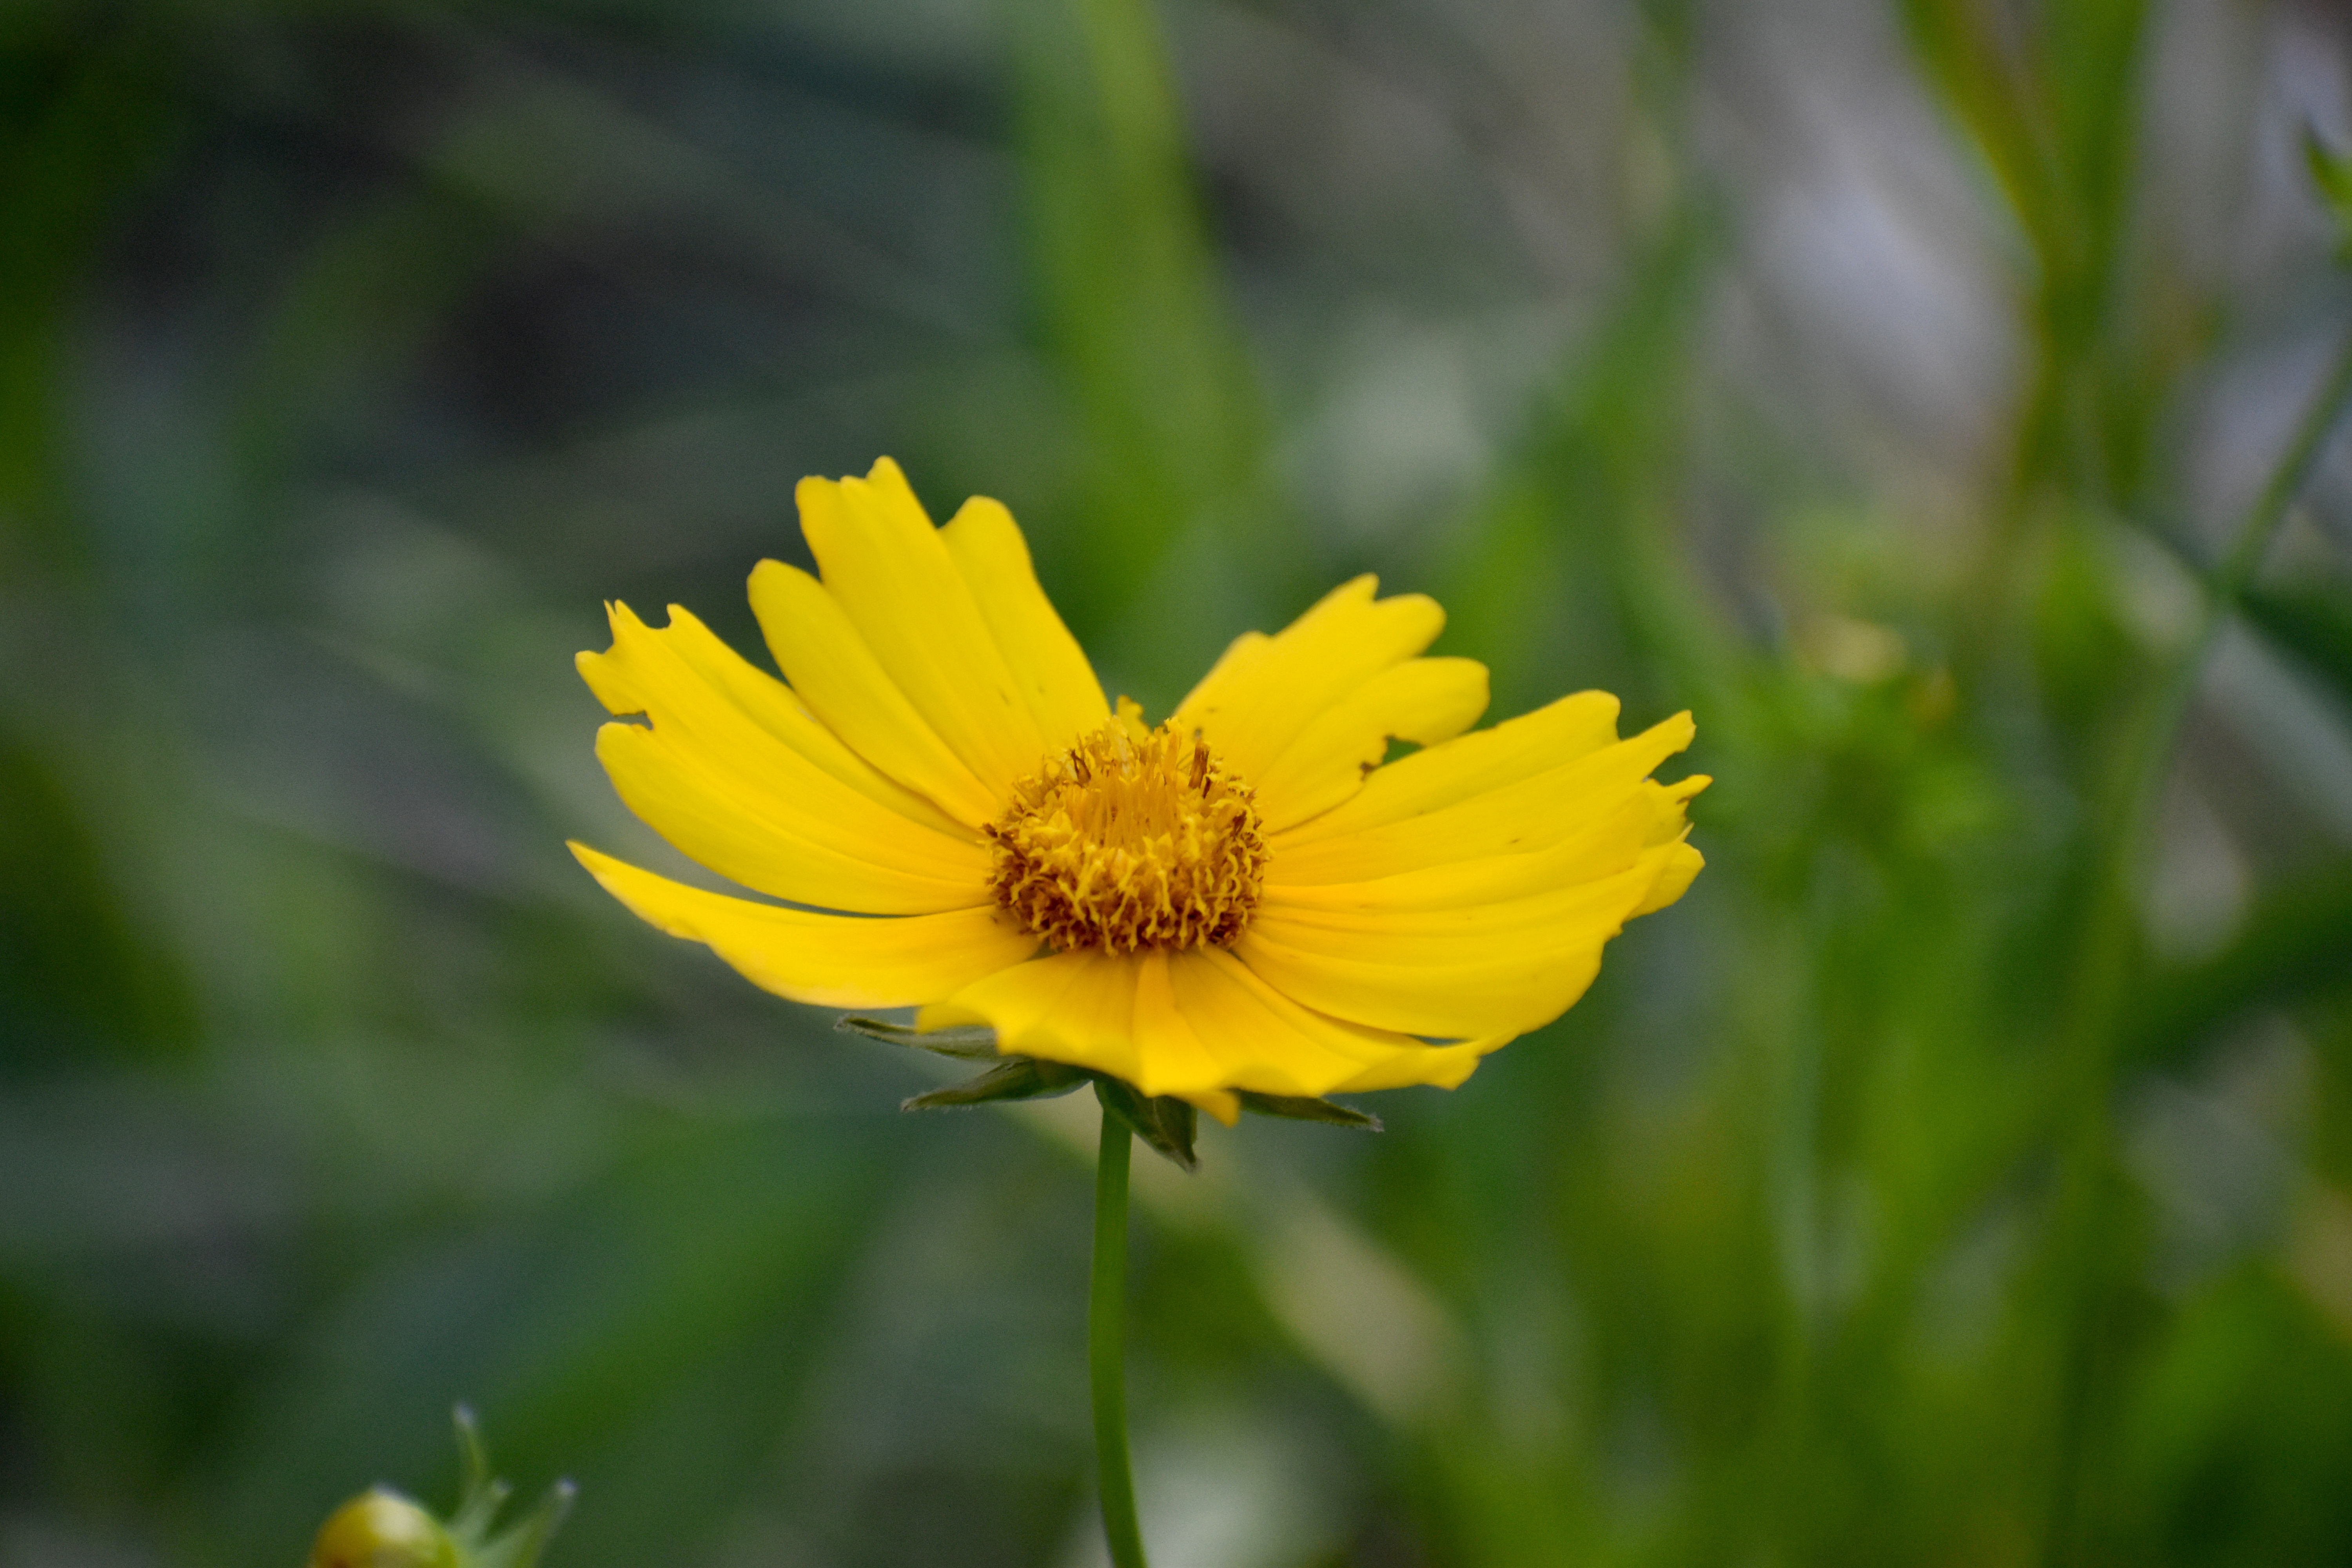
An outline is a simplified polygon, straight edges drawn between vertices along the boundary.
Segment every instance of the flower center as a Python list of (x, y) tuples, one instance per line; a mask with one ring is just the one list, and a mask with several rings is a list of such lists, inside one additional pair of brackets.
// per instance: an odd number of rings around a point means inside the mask
[(1002, 906), (1057, 950), (1098, 949), (1118, 952), (1229, 944), (1241, 935), (1261, 895), (1266, 851), (1252, 790), (1225, 773), (1203, 739), (1162, 726), (1146, 732), (1123, 701), (1122, 713), (1016, 784), (1004, 816), (985, 830), (992, 843), (992, 890)]

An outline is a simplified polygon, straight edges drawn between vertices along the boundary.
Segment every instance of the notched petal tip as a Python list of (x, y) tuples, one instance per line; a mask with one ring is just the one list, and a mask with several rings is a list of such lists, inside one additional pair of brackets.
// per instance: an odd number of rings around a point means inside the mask
[(879, 488), (886, 487), (912, 500), (916, 498), (900, 465), (891, 456), (884, 455), (877, 458), (864, 477), (865, 483)]
[(1648, 893), (1626, 918), (1631, 919), (1655, 912), (1675, 903), (1686, 892), (1706, 865), (1703, 855), (1685, 839), (1677, 839), (1663, 858), (1657, 878)]

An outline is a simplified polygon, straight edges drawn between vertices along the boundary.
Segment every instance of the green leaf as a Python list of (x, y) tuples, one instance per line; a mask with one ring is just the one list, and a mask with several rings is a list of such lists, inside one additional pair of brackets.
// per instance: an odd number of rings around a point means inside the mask
[(1022, 1056), (1004, 1057), (996, 1066), (971, 1079), (909, 1098), (901, 1103), (904, 1110), (964, 1108), (994, 1101), (1054, 1097), (1070, 1092), (1084, 1084), (1089, 1075), (1078, 1068)]
[(1258, 1115), (1343, 1126), (1371, 1131), (1382, 1131), (1382, 1122), (1375, 1116), (1324, 1099), (1269, 1095), (1242, 1089), (1236, 1092), (1243, 1110)]
[[(1166, 578), (1165, 559), (1205, 524), (1222, 524), (1226, 541), (1271, 577), (1297, 569), (1299, 540), (1265, 474), (1269, 420), (1191, 163), (1186, 118), (1158, 7), (1147, 0), (1024, 0), (1007, 8), (1028, 241), (1048, 359), (1076, 418), (1082, 467), (1067, 538), (1073, 589), (1064, 613), (1112, 615), (1139, 598), (1148, 604), (1175, 595), (1194, 616), (1220, 601), (1193, 582)], [(1175, 662), (1144, 671), (1162, 682), (1190, 680), (1189, 665)], [(1178, 628), (1203, 638), (1202, 653), (1222, 642), (1195, 620)], [(1145, 649), (1174, 639), (1135, 640), (1132, 658), (1171, 658)]]
[(2328, 685), (2341, 700), (2352, 703), (2352, 598), (2343, 593), (2305, 587), (2271, 588), (2250, 586), (2240, 594), (2239, 605), (2247, 621), (2312, 675)]
[(837, 1030), (912, 1048), (918, 1048), (963, 1060), (994, 1060), (1000, 1057), (994, 1030), (983, 1026), (961, 1026), (926, 1032), (906, 1026), (859, 1016), (840, 1017), (835, 1026)]
[(2160, 1066), (2184, 1058), (2231, 1020), (2257, 1007), (2281, 1005), (2352, 986), (2352, 860), (2340, 862), (2265, 895), (2250, 911), (2237, 935), (2223, 951), (2201, 963), (2158, 975), (2143, 989), (2126, 1034), (2127, 1057), (2140, 1063)]
[(2352, 158), (2330, 149), (2309, 125), (2305, 126), (2303, 138), (2306, 166), (2314, 183), (2336, 226), (2339, 258), (2352, 259)]
[(1094, 1077), (1097, 1096), (1106, 1113), (1118, 1118), (1149, 1146), (1189, 1173), (1199, 1169), (1194, 1144), (1198, 1112), (1191, 1103), (1171, 1097), (1146, 1097), (1126, 1081), (1097, 1073)]

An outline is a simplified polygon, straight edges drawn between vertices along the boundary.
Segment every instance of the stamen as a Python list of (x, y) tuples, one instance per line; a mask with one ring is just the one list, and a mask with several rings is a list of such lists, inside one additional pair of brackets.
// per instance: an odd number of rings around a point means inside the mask
[(1266, 851), (1252, 791), (1224, 772), (1203, 738), (1164, 725), (1146, 732), (1124, 701), (1121, 713), (1016, 785), (1006, 814), (986, 830), (992, 842), (992, 889), (1002, 906), (1053, 947), (1127, 952), (1231, 944), (1244, 930), (1262, 892)]

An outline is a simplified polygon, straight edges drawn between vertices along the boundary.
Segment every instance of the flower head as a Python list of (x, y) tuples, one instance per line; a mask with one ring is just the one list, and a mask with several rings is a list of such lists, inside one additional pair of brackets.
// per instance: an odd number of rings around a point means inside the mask
[[(1125, 699), (1115, 708), (1036, 582), (1022, 535), (1003, 506), (977, 497), (938, 529), (887, 458), (863, 479), (803, 480), (796, 499), (820, 577), (765, 561), (751, 574), (751, 600), (783, 679), (755, 668), (677, 605), (660, 629), (612, 605), (613, 647), (578, 663), (610, 711), (597, 751), (626, 804), (684, 853), (776, 903), (698, 890), (573, 845), (603, 886), (653, 925), (708, 945), (753, 982), (791, 999), (839, 1007), (919, 1006), (918, 1029), (984, 1025), (1003, 1051), (1084, 1068), (1233, 1120), (1239, 1090), (1288, 1098), (1465, 1079), (1484, 1054), (1559, 1016), (1583, 993), (1622, 921), (1675, 901), (1701, 868), (1684, 816), (1704, 776), (1662, 786), (1648, 775), (1693, 737), (1686, 713), (1620, 741), (1613, 697), (1583, 692), (1481, 731), (1487, 672), (1470, 659), (1420, 657), (1443, 626), (1443, 611), (1421, 595), (1380, 599), (1369, 575), (1341, 585), (1278, 635), (1244, 634), (1156, 729)], [(1384, 764), (1392, 740), (1421, 748)]]
[(1221, 766), (1205, 739), (1169, 722), (1146, 732), (1129, 703), (1117, 716), (1045, 763), (1039, 773), (1018, 782), (1003, 816), (984, 829), (992, 845), (992, 891), (1001, 908), (1055, 949), (1131, 953), (1230, 946), (1244, 931), (1263, 892), (1266, 848), (1253, 791)]

